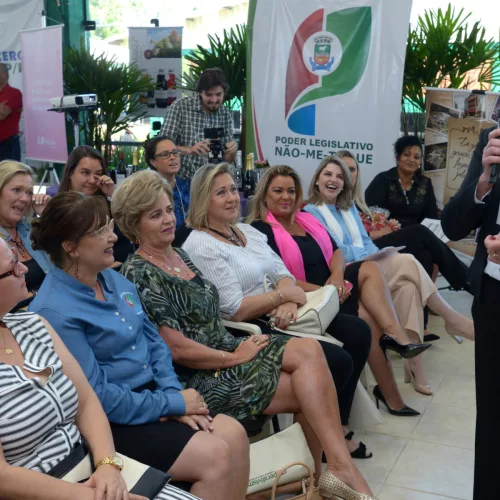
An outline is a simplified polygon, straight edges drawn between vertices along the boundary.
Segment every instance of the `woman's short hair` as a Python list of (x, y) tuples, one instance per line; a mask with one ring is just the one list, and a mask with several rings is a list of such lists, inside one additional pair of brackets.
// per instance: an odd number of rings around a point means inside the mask
[(103, 157), (100, 152), (92, 147), (83, 145), (74, 148), (69, 156), (64, 168), (59, 188), (59, 193), (71, 190), (71, 177), (73, 174), (75, 169), (83, 158), (92, 158), (98, 160), (100, 163), (104, 172), (106, 171)]
[[(217, 164), (207, 164), (198, 169), (191, 181), (190, 198), (190, 205), (186, 222), (188, 226), (195, 229), (199, 229), (208, 225), (208, 214), (210, 203), (211, 193), (216, 178), (221, 175), (226, 174), (231, 175), (227, 162)], [(240, 212), (240, 207), (238, 204), (238, 213), (233, 222), (234, 224), (239, 220)]]
[(131, 176), (125, 179), (118, 187), (113, 194), (111, 204), (111, 211), (115, 221), (124, 235), (131, 241), (136, 241), (139, 236), (137, 226), (142, 215), (146, 211), (152, 208), (159, 198), (162, 192), (166, 193), (172, 205), (174, 204), (173, 195), (171, 188), (165, 180), (156, 172), (149, 170), (144, 170), (135, 173)]
[(176, 145), (175, 141), (171, 137), (159, 135), (155, 137), (146, 141), (144, 146), (145, 152), (145, 160), (150, 168), (156, 170), (156, 167), (151, 164), (151, 161), (155, 159), (156, 151), (157, 147), (160, 142), (168, 140), (169, 141)]
[(406, 135), (399, 138), (394, 144), (394, 153), (397, 161), (405, 150), (414, 146), (418, 146), (422, 152), (422, 144), (420, 140), (417, 136), (411, 135)]
[[(12, 180), (15, 175), (21, 174), (28, 175), (33, 179), (34, 175), (32, 168), (27, 165), (23, 163), (11, 160), (0, 161), (0, 196), (5, 186)], [(31, 206), (25, 215), (26, 216), (31, 216)]]
[(343, 210), (349, 210), (352, 206), (352, 182), (349, 170), (346, 164), (337, 156), (328, 156), (323, 159), (316, 170), (310, 184), (308, 195), (309, 197), (308, 202), (316, 205), (321, 205), (323, 202), (317, 184), (319, 178), (323, 170), (331, 163), (338, 165), (342, 170), (344, 181), (344, 187), (337, 197), (336, 202), (336, 206)]
[(260, 220), (265, 221), (268, 209), (265, 204), (265, 201), (269, 187), (273, 180), (279, 176), (290, 177), (293, 179), (295, 186), (296, 197), (294, 209), (294, 214), (300, 209), (303, 201), (303, 193), (300, 178), (297, 172), (291, 167), (284, 165), (277, 165), (269, 168), (261, 178), (256, 188), (255, 194), (250, 204), (250, 212), (246, 220), (249, 224), (256, 220)]
[(46, 252), (56, 266), (63, 267), (66, 259), (66, 253), (62, 245), (64, 241), (70, 241), (77, 244), (83, 236), (105, 224), (109, 213), (104, 197), (88, 196), (75, 191), (66, 191), (57, 195), (49, 200), (40, 218), (33, 220), (32, 224), (31, 237), (34, 249)]

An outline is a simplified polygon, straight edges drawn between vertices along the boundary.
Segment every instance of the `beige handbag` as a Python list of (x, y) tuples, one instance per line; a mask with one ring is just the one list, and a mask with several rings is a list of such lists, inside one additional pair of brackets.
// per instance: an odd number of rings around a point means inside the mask
[[(247, 495), (246, 500), (276, 500), (276, 495), (291, 494), (299, 493), (297, 495), (289, 498), (289, 500), (321, 500), (318, 487), (314, 486), (314, 477), (310, 468), (305, 464), (301, 462), (293, 462), (279, 471), (273, 485), (272, 489), (268, 489), (258, 493)], [(297, 482), (290, 483), (279, 487), (278, 484), (282, 475), (287, 473), (287, 470), (294, 466), (299, 466), (304, 468), (309, 472), (309, 477)]]
[[(286, 429), (265, 439), (251, 444), (250, 449), (250, 474), (247, 495), (263, 491), (272, 488), (279, 471), (287, 466), (291, 460), (307, 464), (308, 468), (314, 471), (314, 460), (312, 456), (300, 424), (296, 423)], [(278, 478), (279, 485), (302, 481), (306, 477), (305, 470), (297, 467)]]
[[(276, 330), (293, 335), (291, 332), (297, 332), (303, 334), (324, 335), (326, 330), (337, 314), (339, 310), (339, 300), (336, 287), (332, 285), (326, 285), (312, 292), (306, 292), (306, 303), (297, 309), (297, 321), (289, 324), (286, 330), (281, 329), (274, 327), (272, 317), (270, 323), (271, 327)], [(276, 286), (267, 274), (264, 277), (264, 287), (266, 292), (275, 290)]]

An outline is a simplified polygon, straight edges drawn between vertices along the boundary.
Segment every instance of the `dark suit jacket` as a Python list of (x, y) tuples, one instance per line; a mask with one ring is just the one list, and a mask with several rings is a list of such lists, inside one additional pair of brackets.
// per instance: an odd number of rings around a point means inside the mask
[(476, 187), (482, 171), (482, 159), (483, 151), (488, 142), (488, 135), (495, 127), (481, 131), (480, 137), (472, 158), (465, 178), (458, 192), (444, 208), (442, 216), (442, 228), (447, 237), (454, 241), (462, 240), (473, 230), (481, 227), (478, 238), (478, 244), (475, 257), (470, 269), (470, 287), (475, 296), (479, 298), (481, 293), (484, 270), (487, 262), (487, 253), (484, 243), (486, 236), (498, 233), (500, 229), (496, 222), (500, 204), (500, 180), (494, 185), (492, 191), (484, 200), (485, 204), (476, 204), (474, 200)]

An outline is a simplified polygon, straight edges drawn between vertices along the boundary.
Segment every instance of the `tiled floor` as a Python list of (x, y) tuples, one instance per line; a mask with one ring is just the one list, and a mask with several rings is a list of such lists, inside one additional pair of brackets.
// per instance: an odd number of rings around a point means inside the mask
[[(384, 422), (369, 431), (357, 431), (356, 436), (362, 440), (375, 455), (370, 460), (355, 460), (379, 500), (472, 500), (474, 435), (475, 417), (473, 344), (465, 340), (462, 345), (457, 345), (444, 331), (443, 320), (435, 316), (430, 316), (430, 330), (442, 337), (424, 354), (425, 364), (434, 393), (431, 397), (417, 394), (409, 384), (404, 384), (402, 359), (393, 358), (393, 365), (401, 392), (406, 403), (422, 412), (421, 416), (409, 418), (391, 416), (381, 407)], [(470, 317), (472, 297), (465, 292), (446, 292), (442, 294), (457, 310)], [(373, 386), (373, 379), (370, 379), (370, 394)]]

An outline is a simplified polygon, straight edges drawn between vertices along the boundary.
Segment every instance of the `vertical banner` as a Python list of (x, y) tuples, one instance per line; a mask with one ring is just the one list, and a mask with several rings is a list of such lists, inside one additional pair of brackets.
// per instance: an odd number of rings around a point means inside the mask
[(392, 145), (399, 135), (402, 83), (406, 43), (412, 0), (339, 0), (327, 2), (323, 0), (251, 0), (249, 8), (248, 34), (247, 107), (247, 149), (254, 152), (260, 160), (266, 159), (272, 164), (287, 164), (298, 170), (306, 188), (321, 159), (341, 149), (347, 149), (356, 154), (361, 166), (361, 174), (365, 187), (377, 173), (394, 165)]
[(65, 163), (68, 157), (64, 114), (47, 111), (51, 107), (50, 98), (63, 96), (62, 47), (62, 25), (47, 28), (25, 31), (21, 33), (21, 43), (23, 54), (23, 92), (26, 146), (26, 157), (30, 159), (50, 162)]
[(166, 109), (177, 99), (181, 97), (181, 90), (177, 88), (176, 82), (181, 81), (182, 71), (182, 27), (154, 27), (152, 28), (129, 28), (129, 39), (130, 63), (135, 65), (156, 82), (156, 89), (138, 97), (142, 103), (147, 104), (148, 110), (147, 116), (157, 117), (165, 115)]

